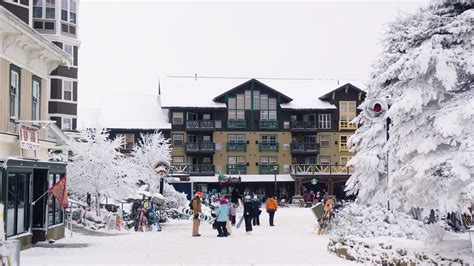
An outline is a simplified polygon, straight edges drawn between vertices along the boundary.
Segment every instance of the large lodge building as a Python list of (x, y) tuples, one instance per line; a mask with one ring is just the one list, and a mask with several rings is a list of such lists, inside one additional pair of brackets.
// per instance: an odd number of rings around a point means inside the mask
[[(161, 123), (160, 130), (172, 141), (172, 176), (177, 177), (183, 182), (191, 182), (194, 190), (205, 192), (214, 189), (227, 193), (234, 189), (268, 195), (275, 193), (275, 175), (277, 183), (276, 194), (281, 197), (301, 196), (304, 191), (325, 191), (338, 197), (344, 197), (344, 185), (353, 170), (345, 165), (353, 154), (349, 152), (347, 140), (358, 127), (350, 121), (358, 114), (357, 108), (364, 99), (365, 92), (350, 83), (338, 86), (335, 81), (323, 82), (316, 80), (224, 78), (202, 77), (196, 76), (185, 77), (169, 77), (161, 79), (157, 104), (161, 107)], [(124, 125), (110, 128), (112, 136), (120, 136), (125, 138), (124, 152), (129, 151), (138, 138), (140, 132), (152, 132), (156, 126), (146, 126), (132, 127)], [(240, 177), (241, 183), (219, 183), (218, 175), (230, 177)], [(141, 116), (147, 116), (148, 111), (143, 111)]]

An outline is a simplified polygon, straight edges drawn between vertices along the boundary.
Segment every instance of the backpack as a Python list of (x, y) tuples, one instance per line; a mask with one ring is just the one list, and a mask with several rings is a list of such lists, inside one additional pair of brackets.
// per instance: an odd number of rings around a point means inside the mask
[(190, 211), (191, 210), (193, 210), (193, 203), (194, 199), (192, 199), (189, 204)]

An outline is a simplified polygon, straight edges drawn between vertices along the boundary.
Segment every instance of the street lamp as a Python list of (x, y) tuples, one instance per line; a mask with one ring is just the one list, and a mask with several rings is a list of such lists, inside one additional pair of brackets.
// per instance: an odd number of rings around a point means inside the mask
[(277, 195), (276, 196), (277, 192), (277, 177), (278, 169), (278, 165), (274, 165), (273, 167), (274, 173), (274, 193), (275, 199)]

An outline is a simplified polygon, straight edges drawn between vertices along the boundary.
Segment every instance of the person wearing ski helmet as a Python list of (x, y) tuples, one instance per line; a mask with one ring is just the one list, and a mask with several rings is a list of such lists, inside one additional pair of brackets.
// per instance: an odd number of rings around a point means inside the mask
[(201, 236), (199, 233), (199, 228), (200, 224), (199, 215), (202, 211), (201, 206), (201, 201), (202, 193), (198, 191), (199, 192), (196, 192), (191, 204), (193, 212), (194, 212), (193, 221), (192, 237), (197, 237)]
[(252, 203), (250, 195), (246, 195), (244, 198), (244, 216), (246, 231), (249, 235), (252, 230), (252, 223), (253, 213), (252, 209), (253, 209)]

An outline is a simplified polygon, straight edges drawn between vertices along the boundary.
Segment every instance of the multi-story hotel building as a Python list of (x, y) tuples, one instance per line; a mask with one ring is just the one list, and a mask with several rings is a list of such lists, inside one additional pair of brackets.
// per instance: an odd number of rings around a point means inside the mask
[(26, 0), (12, 1), (0, 1), (0, 180), (1, 184), (0, 199), (3, 203), (4, 209), (5, 234), (8, 239), (20, 239), (23, 248), (28, 247), (32, 243), (43, 240), (60, 238), (64, 236), (64, 220), (63, 213), (52, 195), (47, 190), (66, 173), (66, 163), (48, 162), (48, 151), (55, 148), (57, 142), (50, 138), (45, 130), (48, 125), (48, 101), (51, 81), (50, 73), (59, 66), (72, 64), (72, 59), (69, 55), (31, 27), (31, 18), (30, 1)]
[[(300, 196), (303, 191), (324, 191), (340, 197), (344, 194), (344, 185), (353, 170), (345, 166), (352, 155), (347, 145), (348, 139), (358, 126), (350, 122), (358, 114), (357, 107), (364, 100), (365, 94), (362, 90), (349, 83), (337, 87), (334, 81), (332, 86), (321, 87), (321, 81), (312, 80), (265, 79), (195, 77), (171, 77), (161, 80), (161, 108), (168, 110), (168, 118), (171, 125), (170, 135), (173, 147), (173, 168), (172, 175), (194, 184), (194, 190), (207, 191), (211, 189), (217, 189), (227, 193), (236, 188), (260, 194), (272, 194), (276, 192), (280, 197)], [(240, 177), (241, 183), (219, 183), (218, 175), (230, 177)]]

